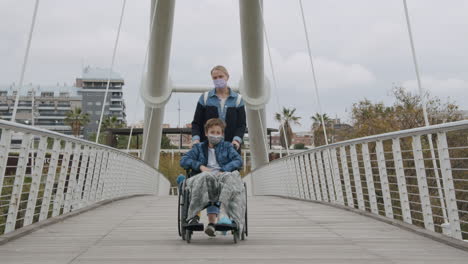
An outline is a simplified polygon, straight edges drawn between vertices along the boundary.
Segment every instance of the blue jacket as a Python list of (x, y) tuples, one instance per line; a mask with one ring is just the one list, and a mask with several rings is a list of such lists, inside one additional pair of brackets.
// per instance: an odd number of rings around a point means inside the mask
[(201, 95), (198, 102), (192, 123), (192, 140), (206, 141), (206, 136), (204, 132), (204, 126), (207, 120), (214, 118), (219, 118), (225, 121), (226, 125), (225, 132), (225, 140), (229, 142), (236, 140), (240, 143), (242, 142), (246, 128), (246, 117), (244, 101), (242, 99), (239, 105), (236, 104), (239, 96), (236, 92), (230, 89), (230, 94), (227, 99), (223, 109), (221, 109), (220, 100), (216, 94), (216, 90), (212, 89), (208, 94), (207, 100), (205, 105), (204, 98), (204, 94)]
[[(241, 168), (243, 164), (242, 159), (240, 155), (235, 149), (230, 142), (223, 141), (216, 145), (215, 148), (216, 159), (218, 163), (221, 168), (220, 171), (232, 172), (233, 171)], [(179, 165), (185, 169), (191, 169), (195, 171), (200, 171), (200, 166), (202, 165), (207, 166), (208, 160), (208, 143), (209, 142), (205, 141), (199, 144), (195, 144), (192, 149), (185, 154), (182, 158)]]

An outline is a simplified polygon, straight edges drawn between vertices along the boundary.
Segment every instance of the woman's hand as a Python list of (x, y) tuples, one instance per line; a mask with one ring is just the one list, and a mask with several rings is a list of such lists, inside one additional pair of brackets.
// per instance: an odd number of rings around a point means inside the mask
[(200, 169), (201, 172), (208, 172), (212, 170), (207, 167), (203, 165), (201, 165), (199, 169)]
[(240, 143), (238, 141), (234, 140), (233, 139), (232, 144), (235, 148), (237, 151), (240, 147)]

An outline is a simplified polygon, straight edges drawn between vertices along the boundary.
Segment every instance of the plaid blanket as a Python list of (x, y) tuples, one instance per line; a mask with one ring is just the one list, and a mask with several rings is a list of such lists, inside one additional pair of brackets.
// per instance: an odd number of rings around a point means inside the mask
[(209, 172), (203, 172), (188, 179), (185, 186), (190, 193), (190, 202), (187, 220), (191, 219), (200, 211), (204, 209), (209, 202), (221, 202), (221, 212), (224, 212), (227, 216), (238, 224), (239, 230), (243, 230), (246, 205), (245, 189), (244, 188), (243, 182), (238, 171), (231, 172), (224, 172), (220, 174)]

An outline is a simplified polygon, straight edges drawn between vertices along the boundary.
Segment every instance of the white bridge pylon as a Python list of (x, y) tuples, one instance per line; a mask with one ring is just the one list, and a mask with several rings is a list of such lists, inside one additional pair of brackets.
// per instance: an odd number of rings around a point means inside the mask
[[(146, 80), (141, 89), (141, 96), (145, 105), (145, 112), (143, 153), (142, 157), (144, 161), (156, 168), (159, 166), (160, 144), (162, 136), (162, 128), (165, 106), (173, 92), (198, 92), (194, 87), (184, 87), (176, 88), (171, 85), (168, 69), (171, 47), (175, 4), (175, 0), (152, 0), (151, 7), (150, 32), (147, 74)], [(240, 12), (243, 66), (243, 79), (239, 87), (239, 91), (242, 95), (246, 106), (247, 123), (249, 130), (249, 139), (251, 144), (252, 160), (252, 167), (256, 168), (268, 163), (267, 147), (265, 143), (267, 135), (266, 126), (265, 105), (269, 102), (270, 90), (265, 80), (263, 50), (263, 25), (261, 0), (239, 0)]]

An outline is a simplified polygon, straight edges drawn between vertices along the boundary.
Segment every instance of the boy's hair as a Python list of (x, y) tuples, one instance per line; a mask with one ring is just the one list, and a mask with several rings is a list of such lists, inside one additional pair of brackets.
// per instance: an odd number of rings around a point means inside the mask
[(218, 118), (212, 118), (207, 121), (204, 127), (205, 128), (205, 132), (207, 132), (209, 128), (216, 126), (222, 127), (221, 128), (223, 132), (226, 126), (223, 120), (222, 120)]

